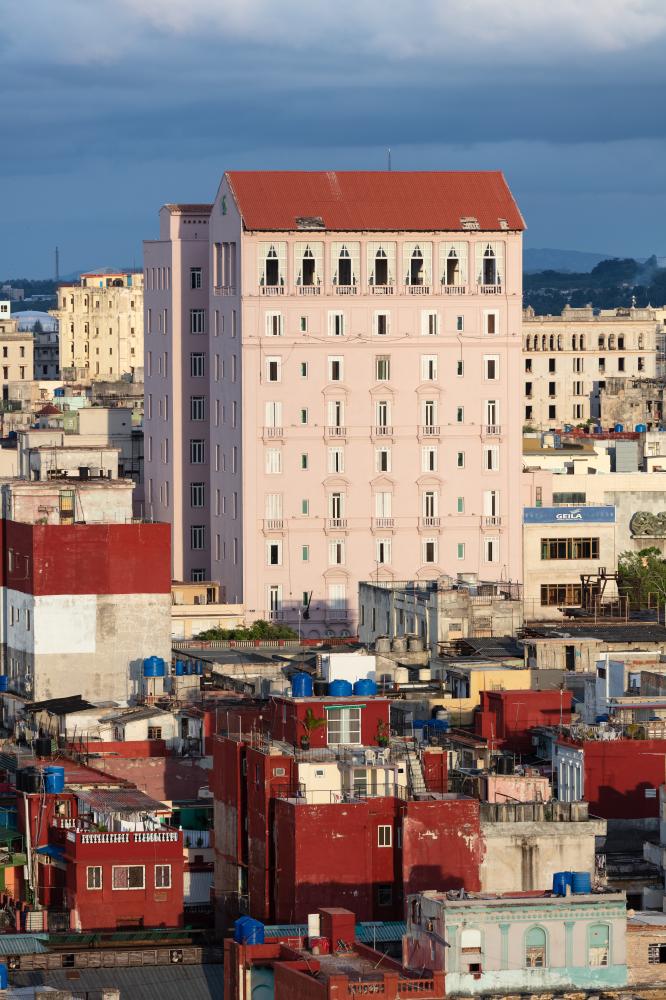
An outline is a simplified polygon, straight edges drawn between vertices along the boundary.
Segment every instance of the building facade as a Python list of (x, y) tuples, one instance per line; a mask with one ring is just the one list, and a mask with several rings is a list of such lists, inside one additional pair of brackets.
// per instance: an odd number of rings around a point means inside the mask
[(566, 306), (560, 316), (537, 316), (529, 306), (523, 314), (523, 363), (524, 367), (523, 408), (523, 423), (536, 430), (595, 421), (600, 417), (599, 397), (607, 378), (620, 377), (645, 379), (655, 378), (658, 320), (655, 310), (644, 308), (602, 310), (596, 313), (591, 306), (576, 308)]
[(58, 290), (58, 308), (50, 312), (59, 322), (59, 363), (61, 375), (65, 380), (86, 379), (118, 379), (124, 376), (140, 375), (143, 368), (143, 278), (142, 273), (122, 272), (113, 274), (91, 273), (82, 275), (78, 285), (61, 285)]
[(29, 400), (33, 373), (34, 356), (33, 337), (29, 331), (20, 331), (18, 319), (11, 319), (10, 302), (0, 302), (0, 319), (0, 387), (2, 394), (2, 402), (6, 404), (13, 403), (19, 408), (22, 401)]
[(175, 578), (219, 579), (230, 602), (243, 601), (250, 615), (302, 624), (306, 637), (355, 632), (357, 625), (357, 586), (360, 579), (434, 579), (443, 572), (476, 571), (485, 579), (518, 579), (520, 572), (519, 480), (520, 442), (521, 216), (500, 174), (302, 173), (233, 173), (225, 173), (211, 211), (205, 206), (167, 206), (162, 210), (161, 240), (145, 245), (146, 307), (146, 490), (157, 516), (172, 522)]

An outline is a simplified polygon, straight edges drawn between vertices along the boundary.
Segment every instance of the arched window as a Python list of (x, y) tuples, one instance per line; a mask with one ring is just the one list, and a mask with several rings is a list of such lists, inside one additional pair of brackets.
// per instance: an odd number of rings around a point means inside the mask
[(545, 351), (547, 350), (547, 338), (545, 334), (542, 337), (542, 350)]
[(265, 265), (265, 284), (268, 286), (277, 286), (280, 280), (279, 269), (279, 261), (277, 252), (274, 246), (271, 245), (266, 256)]
[(554, 335), (550, 335), (549, 344), (549, 345), (551, 351), (555, 349), (555, 339)]
[(562, 335), (558, 335), (557, 340), (557, 350), (560, 351), (563, 349), (563, 340)]
[(585, 340), (584, 335), (580, 334), (580, 341), (579, 346), (580, 350), (585, 350)]
[(491, 246), (487, 246), (484, 252), (483, 259), (483, 285), (492, 285), (496, 284), (497, 274), (497, 266), (495, 253)]
[(352, 265), (351, 256), (347, 247), (343, 246), (340, 251), (338, 259), (337, 281), (340, 286), (352, 286)]
[(610, 334), (608, 338), (608, 349), (610, 350), (614, 350), (615, 348), (615, 343), (616, 339), (614, 334)]
[(388, 259), (386, 253), (383, 248), (380, 247), (377, 251), (375, 257), (374, 280), (374, 285), (388, 285)]
[(527, 931), (525, 937), (525, 966), (528, 968), (545, 968), (547, 963), (547, 938), (546, 931), (542, 928), (538, 926), (534, 926)]
[(576, 351), (577, 347), (577, 337), (574, 333), (574, 335), (572, 335), (572, 350)]
[(414, 249), (411, 256), (410, 267), (407, 284), (414, 286), (424, 284), (424, 260), (422, 252), (418, 244)]
[(598, 347), (601, 349), (605, 349), (605, 336), (603, 335), (599, 335), (598, 340)]
[(315, 284), (315, 259), (311, 249), (308, 245), (305, 249), (302, 260), (301, 273), (296, 283), (305, 286), (311, 286)]
[(588, 965), (592, 967), (607, 967), (609, 963), (610, 930), (609, 925), (600, 923), (591, 925), (588, 929)]
[(451, 248), (446, 259), (446, 273), (444, 277), (444, 283), (448, 286), (452, 286), (461, 284), (460, 277), (460, 261), (457, 252), (455, 248)]
[(637, 345), (638, 350), (642, 350), (644, 346), (644, 335), (641, 333), (638, 334)]

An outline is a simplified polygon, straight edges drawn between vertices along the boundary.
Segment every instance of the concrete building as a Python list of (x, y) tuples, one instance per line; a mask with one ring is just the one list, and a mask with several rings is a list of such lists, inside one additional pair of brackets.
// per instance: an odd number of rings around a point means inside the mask
[(403, 959), (408, 966), (445, 972), (445, 995), (512, 994), (538, 994), (548, 991), (622, 988), (627, 982), (626, 935), (626, 901), (623, 893), (579, 893), (562, 897), (540, 892), (529, 897), (506, 894), (494, 899), (471, 893), (463, 899), (450, 899), (443, 893), (425, 892), (407, 900), (407, 931), (403, 946)]
[(594, 311), (592, 307), (576, 308), (566, 306), (560, 316), (537, 316), (530, 306), (523, 313), (523, 362), (524, 366), (523, 411), (524, 424), (537, 429), (585, 423), (599, 419), (599, 395), (609, 377), (655, 378), (656, 372), (656, 342), (658, 322), (654, 309), (638, 308)]
[(206, 630), (213, 628), (234, 629), (245, 625), (245, 615), (243, 605), (226, 605), (219, 584), (209, 581), (203, 581), (199, 583), (185, 583), (175, 580), (172, 584), (171, 632), (173, 640), (187, 640)]
[(11, 319), (11, 311), (8, 302), (0, 305), (8, 307), (0, 311), (0, 384), (3, 408), (12, 405), (20, 410), (23, 400), (30, 400), (30, 391), (33, 378), (33, 338), (31, 333), (19, 330), (18, 319)]
[(168, 526), (132, 521), (132, 481), (70, 476), (34, 482), (16, 480), (2, 484), (2, 604), (1, 627), (3, 672), (8, 675), (9, 690), (30, 700), (78, 694), (89, 700), (125, 700), (140, 694), (142, 660), (152, 654), (170, 659), (170, 587)]
[(143, 368), (143, 277), (142, 273), (122, 272), (114, 274), (91, 273), (81, 275), (80, 284), (60, 286), (58, 290), (58, 307), (50, 312), (59, 322), (59, 364), (62, 377), (68, 382), (80, 378), (116, 380), (124, 376), (139, 374)]
[(286, 173), (232, 172), (224, 174), (213, 206), (164, 206), (159, 241), (145, 243), (146, 311), (146, 500), (173, 526), (174, 577), (220, 580), (230, 601), (244, 603), (249, 615), (296, 623), (302, 610), (306, 637), (353, 634), (358, 622), (357, 585), (361, 579), (435, 579), (444, 572), (473, 572), (489, 580), (518, 579), (520, 571), (519, 460), (522, 218), (502, 177), (492, 173)]
[(611, 427), (619, 424), (627, 429), (642, 428), (651, 431), (659, 428), (663, 422), (664, 410), (664, 382), (656, 377), (650, 378), (615, 377), (606, 380), (599, 393), (599, 419), (603, 426)]

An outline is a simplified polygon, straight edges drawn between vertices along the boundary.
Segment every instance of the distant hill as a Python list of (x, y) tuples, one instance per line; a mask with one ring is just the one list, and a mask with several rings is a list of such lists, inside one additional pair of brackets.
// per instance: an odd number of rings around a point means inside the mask
[(544, 271), (572, 272), (579, 273), (590, 272), (599, 262), (612, 258), (611, 254), (606, 254), (547, 248), (525, 248), (523, 252), (523, 269), (525, 273), (534, 273)]

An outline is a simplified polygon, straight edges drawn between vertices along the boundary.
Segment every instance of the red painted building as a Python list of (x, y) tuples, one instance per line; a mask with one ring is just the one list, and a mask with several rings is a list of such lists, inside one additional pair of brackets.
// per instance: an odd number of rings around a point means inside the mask
[(481, 691), (480, 696), (480, 705), (475, 714), (475, 734), (488, 740), (490, 750), (505, 750), (520, 754), (533, 754), (532, 731), (535, 727), (569, 725), (571, 720), (572, 692), (563, 690), (543, 691), (528, 691)]

